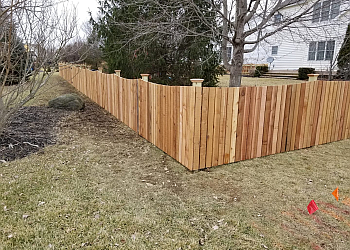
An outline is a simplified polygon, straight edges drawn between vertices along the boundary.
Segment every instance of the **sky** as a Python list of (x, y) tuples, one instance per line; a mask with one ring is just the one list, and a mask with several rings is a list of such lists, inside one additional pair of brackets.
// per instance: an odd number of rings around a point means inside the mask
[[(90, 17), (88, 13), (90, 10), (95, 18), (96, 16), (98, 11), (97, 6), (98, 8), (98, 0), (68, 0), (68, 4), (76, 6), (77, 15), (78, 19), (78, 27), (80, 27), (84, 22), (88, 21)], [(80, 35), (84, 35), (84, 32), (80, 31)]]

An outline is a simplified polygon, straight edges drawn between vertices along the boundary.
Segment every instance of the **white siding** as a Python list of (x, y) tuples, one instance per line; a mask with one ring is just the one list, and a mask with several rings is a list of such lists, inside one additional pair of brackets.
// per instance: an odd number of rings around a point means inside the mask
[[(313, 27), (310, 29), (299, 28), (297, 32), (291, 31), (285, 31), (277, 33), (275, 35), (260, 43), (258, 47), (254, 52), (245, 54), (244, 59), (244, 63), (262, 64), (263, 63), (267, 64), (267, 57), (274, 57), (274, 62), (270, 64), (270, 69), (277, 70), (296, 70), (301, 67), (312, 67), (319, 71), (329, 69), (330, 65), (330, 60), (316, 61), (309, 61), (308, 58), (309, 45), (310, 41), (320, 41), (335, 40), (334, 58), (336, 57), (342, 44), (350, 18), (349, 17), (349, 10), (336, 18), (334, 20), (316, 23), (309, 22), (306, 26)], [(271, 55), (271, 46), (278, 46), (278, 55)]]
[[(330, 60), (314, 61), (308, 61), (309, 42), (305, 41), (301, 41), (299, 42), (293, 41), (290, 37), (286, 36), (284, 40), (276, 39), (273, 42), (271, 38), (269, 43), (265, 42), (261, 43), (258, 49), (251, 53), (245, 54), (245, 63), (252, 63), (256, 64), (267, 63), (267, 57), (273, 57), (274, 59), (273, 63), (270, 64), (270, 70), (296, 70), (300, 67), (311, 67), (317, 70), (328, 70), (330, 64)], [(335, 48), (334, 55), (337, 55), (342, 44), (343, 40), (336, 37), (330, 37), (325, 40), (335, 40)], [(278, 46), (278, 55), (272, 55), (271, 50), (272, 46)], [(326, 39), (320, 39), (321, 42)], [(345, 34), (346, 30), (343, 30), (344, 34)]]

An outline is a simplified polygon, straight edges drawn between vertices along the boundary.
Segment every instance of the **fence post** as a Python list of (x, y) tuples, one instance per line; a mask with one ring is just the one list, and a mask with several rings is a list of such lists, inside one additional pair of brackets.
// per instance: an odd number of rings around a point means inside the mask
[(150, 80), (148, 79), (150, 74), (139, 74), (142, 76), (142, 80), (147, 82)]
[(119, 77), (120, 77), (120, 74), (121, 70), (115, 70), (115, 74)]
[(197, 87), (202, 87), (202, 82), (205, 80), (203, 79), (190, 79), (191, 83), (192, 81), (192, 86)]
[(310, 82), (317, 81), (317, 79), (319, 75), (320, 74), (308, 74), (309, 80), (308, 81)]

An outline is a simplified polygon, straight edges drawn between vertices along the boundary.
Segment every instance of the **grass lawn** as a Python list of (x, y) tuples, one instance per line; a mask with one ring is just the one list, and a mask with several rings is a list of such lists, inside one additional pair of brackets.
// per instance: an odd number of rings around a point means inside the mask
[[(304, 82), (302, 80), (288, 79), (267, 78), (250, 77), (242, 77), (242, 86), (260, 86), (277, 85), (292, 84)], [(230, 76), (228, 75), (224, 75), (220, 77), (219, 78), (219, 84), (217, 84), (221, 87), (228, 87), (229, 85), (229, 80)]]
[[(87, 102), (84, 112), (74, 112), (62, 119), (55, 130), (58, 136), (58, 143), (22, 159), (0, 164), (0, 249), (345, 249), (350, 249), (350, 140), (249, 160), (192, 173), (93, 103)], [(74, 91), (71, 86), (64, 82), (56, 75), (48, 86), (29, 105), (45, 105), (49, 99), (59, 94)], [(320, 209), (312, 215), (308, 214), (306, 207), (313, 198)], [(339, 202), (330, 194), (337, 186), (341, 192)]]

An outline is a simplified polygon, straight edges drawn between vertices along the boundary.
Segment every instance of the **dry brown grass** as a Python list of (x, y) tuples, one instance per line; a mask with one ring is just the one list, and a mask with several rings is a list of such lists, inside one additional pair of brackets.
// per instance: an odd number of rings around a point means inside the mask
[[(73, 112), (71, 116), (63, 121), (57, 130), (60, 136), (60, 142), (26, 158), (0, 165), (0, 249), (204, 249), (302, 249), (350, 249), (350, 188), (349, 184), (350, 140), (341, 141), (311, 148), (216, 167), (209, 170), (192, 173), (127, 127), (91, 103), (84, 112)], [(311, 216), (307, 214), (306, 206), (313, 198), (321, 209)], [(45, 97), (55, 96), (48, 87), (48, 92), (38, 100), (38, 104), (45, 104)], [(338, 186), (340, 190), (340, 202), (336, 201), (331, 193)], [(59, 85), (59, 92), (71, 91), (71, 86)]]
[[(303, 82), (301, 80), (287, 79), (268, 78), (248, 77), (243, 77), (242, 80), (242, 86), (264, 86), (277, 85), (294, 84)], [(224, 75), (219, 78), (219, 86), (222, 87), (228, 87), (229, 85), (229, 75)]]

